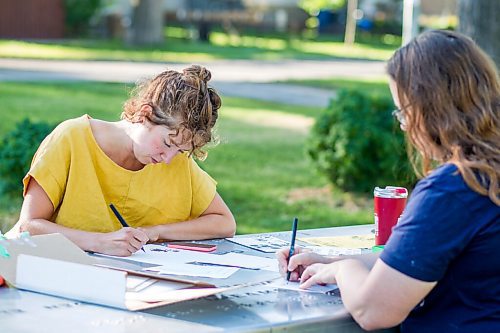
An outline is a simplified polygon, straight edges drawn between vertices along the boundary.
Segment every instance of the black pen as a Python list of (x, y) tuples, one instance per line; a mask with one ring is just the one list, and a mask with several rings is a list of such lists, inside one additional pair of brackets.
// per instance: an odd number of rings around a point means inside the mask
[[(111, 205), (109, 205), (114, 214), (119, 221), (122, 226), (125, 227), (130, 227), (118, 211), (112, 203), (109, 204)], [(145, 252), (144, 248), (142, 247), (141, 246), (141, 250)]]
[[(297, 228), (298, 223), (298, 219), (296, 216), (293, 221), (292, 230), (292, 234), (290, 246), (289, 256), (288, 261), (293, 256), (294, 252), (295, 243)], [(290, 280), (291, 272), (292, 271), (287, 270), (287, 274), (286, 279), (288, 281)]]

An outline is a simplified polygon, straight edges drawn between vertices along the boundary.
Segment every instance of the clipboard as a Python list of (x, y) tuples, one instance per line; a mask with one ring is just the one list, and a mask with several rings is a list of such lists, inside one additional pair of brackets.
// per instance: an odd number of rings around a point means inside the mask
[[(98, 260), (88, 255), (76, 245), (59, 233), (12, 239), (2, 239), (0, 244), (7, 252), (8, 256), (0, 256), (0, 274), (12, 285), (17, 288), (85, 302), (133, 311), (142, 310), (174, 303), (203, 297), (238, 288), (241, 286), (218, 288), (208, 285), (202, 286), (178, 279), (153, 279), (147, 274), (138, 273), (97, 266)], [(127, 289), (129, 279), (140, 277), (152, 280), (146, 288), (139, 290), (133, 290)], [(155, 293), (147, 292), (154, 287)]]

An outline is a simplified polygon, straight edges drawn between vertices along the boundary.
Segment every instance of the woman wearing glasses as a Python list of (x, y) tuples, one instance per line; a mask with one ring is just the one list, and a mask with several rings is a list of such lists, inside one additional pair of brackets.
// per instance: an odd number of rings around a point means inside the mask
[(28, 230), (32, 234), (61, 233), (85, 250), (113, 255), (128, 256), (140, 249), (146, 242), (160, 239), (189, 240), (234, 236), (235, 222), (230, 211), (216, 190), (216, 182), (196, 164), (191, 155), (203, 159), (207, 153), (202, 148), (212, 140), (212, 131), (217, 119), (221, 101), (217, 93), (207, 85), (212, 73), (200, 66), (191, 66), (180, 73), (172, 70), (166, 71), (137, 86), (134, 94), (124, 105), (121, 121), (109, 122), (91, 118), (87, 115), (61, 123), (42, 143), (24, 180), (24, 200), (19, 221), (9, 235)]
[(328, 258), (300, 251), (289, 260), (287, 249), (278, 252), (280, 269), (283, 273), (288, 269), (292, 271), (292, 279), (300, 279), (302, 289), (314, 284), (337, 283), (345, 306), (359, 324), (367, 330), (401, 325), (401, 332), (500, 332), (500, 194), (499, 187), (500, 165), (500, 89), (498, 76), (494, 64), (472, 40), (457, 33), (446, 31), (430, 31), (422, 34), (395, 53), (388, 63), (391, 93), (398, 109), (395, 113), (425, 176), (416, 186), (401, 219), (379, 257), (373, 255), (345, 258)]

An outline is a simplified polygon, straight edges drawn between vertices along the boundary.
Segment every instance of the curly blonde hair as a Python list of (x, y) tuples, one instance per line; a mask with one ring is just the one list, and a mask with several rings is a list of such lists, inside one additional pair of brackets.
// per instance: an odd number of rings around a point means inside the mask
[[(213, 128), (218, 117), (218, 111), (221, 106), (221, 99), (215, 90), (207, 85), (212, 73), (204, 67), (197, 65), (193, 65), (184, 69), (182, 73), (172, 70), (165, 71), (148, 80), (138, 83), (132, 92), (130, 97), (124, 104), (121, 118), (134, 123), (141, 121), (144, 117), (153, 124), (164, 125), (175, 131), (175, 135), (182, 131), (184, 141), (178, 144), (190, 143), (192, 148), (190, 153), (201, 160), (206, 158), (207, 152), (202, 149), (206, 144), (214, 140)], [(152, 109), (152, 113), (144, 114), (140, 111), (144, 105), (149, 105)]]
[(497, 70), (493, 62), (470, 38), (455, 32), (438, 30), (425, 32), (397, 51), (388, 62), (387, 71), (396, 84), (400, 103), (411, 112), (404, 112), (408, 122), (405, 127), (407, 141), (419, 151), (420, 155), (410, 153), (417, 172), (421, 170), (420, 175), (428, 173), (432, 168), (432, 160), (442, 163), (446, 162), (455, 164), (469, 187), (480, 194), (488, 196), (495, 204), (500, 205), (499, 179), (500, 175), (500, 87)]

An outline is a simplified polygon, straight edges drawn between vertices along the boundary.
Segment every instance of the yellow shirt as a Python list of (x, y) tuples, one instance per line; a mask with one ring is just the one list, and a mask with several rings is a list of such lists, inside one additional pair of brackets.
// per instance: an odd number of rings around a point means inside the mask
[(99, 147), (93, 135), (88, 115), (78, 118), (64, 121), (43, 141), (33, 159), (30, 170), (23, 180), (25, 193), (30, 178), (34, 177), (48, 195), (55, 209), (52, 221), (71, 228), (95, 232), (109, 232), (117, 230), (122, 227), (108, 206), (112, 202), (129, 225), (133, 227), (157, 225), (184, 221), (198, 217), (206, 210), (214, 198), (216, 190), (216, 182), (205, 172), (186, 154), (178, 154), (168, 165), (163, 163), (147, 165), (139, 171), (132, 171), (122, 168), (110, 159)]

